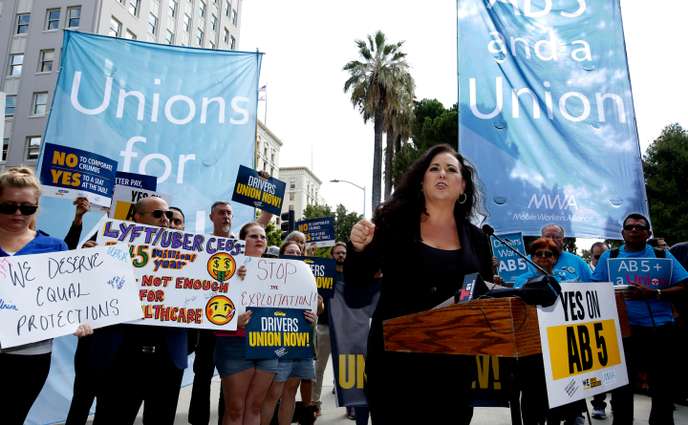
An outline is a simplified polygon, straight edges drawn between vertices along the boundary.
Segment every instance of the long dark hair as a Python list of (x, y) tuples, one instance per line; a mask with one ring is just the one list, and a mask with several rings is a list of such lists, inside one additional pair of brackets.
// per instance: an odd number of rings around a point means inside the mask
[(418, 219), (422, 214), (426, 214), (425, 200), (421, 190), (424, 175), (436, 154), (449, 153), (458, 159), (460, 166), (460, 171), (465, 184), (466, 201), (462, 203), (456, 202), (454, 208), (454, 215), (457, 219), (468, 220), (473, 216), (479, 201), (479, 195), (476, 182), (477, 178), (475, 170), (471, 164), (460, 154), (448, 144), (440, 144), (431, 147), (409, 167), (408, 171), (403, 175), (389, 200), (381, 204), (376, 210), (374, 220), (377, 225), (386, 226), (405, 223), (410, 224), (409, 220)]

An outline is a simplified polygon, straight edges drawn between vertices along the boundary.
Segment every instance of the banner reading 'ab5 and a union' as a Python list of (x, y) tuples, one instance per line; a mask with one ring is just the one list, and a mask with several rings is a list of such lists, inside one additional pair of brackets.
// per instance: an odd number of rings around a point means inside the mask
[(491, 225), (500, 233), (521, 231), (526, 235), (539, 235), (543, 223), (557, 223), (565, 229), (567, 236), (609, 238), (616, 238), (623, 218), (632, 211), (648, 214), (622, 26), (619, 1), (563, 0), (459, 0), (458, 5), (459, 105), (459, 138), (461, 152), (475, 165), (485, 190), (485, 204)]

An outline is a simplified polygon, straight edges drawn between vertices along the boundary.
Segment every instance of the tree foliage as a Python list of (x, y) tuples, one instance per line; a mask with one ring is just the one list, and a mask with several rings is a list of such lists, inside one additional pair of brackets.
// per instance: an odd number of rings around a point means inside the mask
[(688, 177), (688, 132), (678, 124), (671, 124), (664, 128), (660, 135), (648, 148), (643, 162), (647, 194), (654, 235), (658, 237), (663, 237), (671, 244), (688, 240), (688, 191), (687, 187)]

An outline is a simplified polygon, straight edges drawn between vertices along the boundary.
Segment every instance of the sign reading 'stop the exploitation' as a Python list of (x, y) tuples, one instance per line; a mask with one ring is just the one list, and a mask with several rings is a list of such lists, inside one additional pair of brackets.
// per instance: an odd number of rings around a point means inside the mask
[(539, 305), (537, 309), (548, 399), (550, 408), (556, 407), (599, 394), (627, 384), (628, 380), (613, 287), (607, 282), (599, 283), (561, 283), (562, 290), (557, 302), (551, 306), (544, 308)]

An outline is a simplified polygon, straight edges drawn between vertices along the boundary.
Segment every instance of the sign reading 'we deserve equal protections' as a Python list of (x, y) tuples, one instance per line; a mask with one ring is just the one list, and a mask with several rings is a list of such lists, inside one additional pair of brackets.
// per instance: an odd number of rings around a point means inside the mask
[(21, 256), (0, 258), (0, 343), (4, 349), (73, 333), (81, 322), (97, 328), (142, 318), (141, 310), (136, 291), (136, 283), (127, 245), (119, 244), (113, 246)]
[[(103, 222), (98, 234), (98, 242), (104, 244), (119, 242), (128, 243), (138, 285), (138, 294), (143, 310), (143, 320), (137, 324), (175, 327), (236, 330), (237, 316), (248, 307), (303, 308), (315, 309), (317, 298), (315, 280), (309, 266), (300, 261), (244, 257), (244, 241), (218, 237), (212, 235), (196, 234), (111, 219)], [(243, 265), (246, 272), (243, 280), (239, 276), (239, 270)]]

